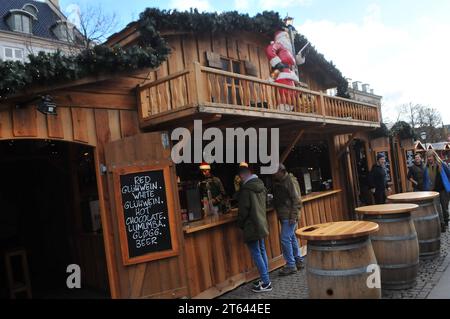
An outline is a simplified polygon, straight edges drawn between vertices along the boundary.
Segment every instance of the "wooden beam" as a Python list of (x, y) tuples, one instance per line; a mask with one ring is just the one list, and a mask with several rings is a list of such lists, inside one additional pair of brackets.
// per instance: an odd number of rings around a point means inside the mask
[(147, 70), (150, 72), (151, 69), (142, 69), (132, 72), (123, 72), (114, 74), (110, 74), (94, 76), (87, 77), (73, 81), (55, 85), (37, 86), (26, 89), (10, 96), (5, 99), (4, 102), (19, 102), (31, 96), (49, 93), (54, 91), (61, 90), (89, 84), (96, 83), (118, 78), (123, 77), (131, 76), (135, 74), (142, 74)]
[(347, 149), (353, 141), (354, 139), (354, 134), (352, 134), (347, 142), (339, 152), (337, 155), (337, 157), (338, 159), (343, 156)]
[(280, 163), (284, 163), (288, 157), (292, 150), (296, 145), (299, 141), (303, 135), (305, 131), (303, 128), (302, 131), (301, 129), (296, 137), (284, 152), (281, 156), (280, 161)]

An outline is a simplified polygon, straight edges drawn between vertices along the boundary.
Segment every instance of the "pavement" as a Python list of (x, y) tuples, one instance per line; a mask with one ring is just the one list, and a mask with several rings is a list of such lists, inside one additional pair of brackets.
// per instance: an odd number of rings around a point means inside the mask
[[(416, 286), (410, 289), (400, 290), (383, 290), (382, 295), (383, 299), (450, 299), (450, 230), (441, 235), (441, 255), (435, 259), (420, 261), (419, 270)], [(242, 286), (220, 297), (220, 299), (308, 299), (308, 290), (306, 278), (306, 270), (304, 269), (295, 274), (285, 277), (278, 276), (279, 269), (270, 274), (273, 287), (273, 291), (266, 293), (256, 294), (251, 291), (251, 283)]]

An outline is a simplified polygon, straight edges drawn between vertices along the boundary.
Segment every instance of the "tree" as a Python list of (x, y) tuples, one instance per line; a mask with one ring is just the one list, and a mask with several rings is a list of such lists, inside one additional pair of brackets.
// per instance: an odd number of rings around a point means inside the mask
[(432, 143), (447, 140), (444, 127), (442, 123), (442, 118), (440, 113), (437, 109), (419, 104), (409, 103), (408, 104), (404, 104), (397, 107), (398, 111), (397, 122), (402, 121), (406, 122), (411, 126), (417, 136), (421, 136), (422, 131), (426, 133), (427, 137), (423, 142), (430, 142)]
[(104, 11), (104, 7), (100, 4), (97, 5), (87, 5), (83, 6), (77, 5), (71, 5), (68, 9), (69, 18), (76, 26), (85, 40), (84, 48), (88, 48), (93, 45), (103, 43), (107, 38), (110, 35), (114, 32), (118, 24), (116, 13), (108, 13)]

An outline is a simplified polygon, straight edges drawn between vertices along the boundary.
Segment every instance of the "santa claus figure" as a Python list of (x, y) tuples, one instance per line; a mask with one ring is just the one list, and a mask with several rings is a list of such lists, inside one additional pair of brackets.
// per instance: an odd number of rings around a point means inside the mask
[[(297, 56), (294, 56), (294, 50), (288, 32), (284, 31), (279, 31), (275, 33), (275, 40), (266, 48), (266, 54), (274, 71), (272, 74), (276, 76), (274, 79), (275, 83), (278, 83), (290, 86), (294, 86), (300, 82), (295, 70), (296, 66), (302, 64), (306, 61), (300, 52)], [(281, 89), (280, 92), (284, 103), (286, 100), (287, 94), (294, 94), (294, 91), (285, 90)]]

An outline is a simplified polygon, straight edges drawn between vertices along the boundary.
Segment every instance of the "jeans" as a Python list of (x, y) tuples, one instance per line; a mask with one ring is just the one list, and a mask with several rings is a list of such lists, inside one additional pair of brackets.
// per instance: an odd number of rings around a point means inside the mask
[(296, 267), (296, 262), (303, 261), (303, 256), (302, 258), (300, 254), (300, 250), (297, 238), (295, 234), (295, 230), (297, 229), (297, 224), (290, 224), (289, 220), (280, 220), (281, 226), (281, 243), (283, 255), (286, 262), (287, 267), (291, 267), (292, 268)]
[(247, 244), (249, 248), (252, 258), (259, 272), (261, 280), (265, 286), (270, 283), (268, 258), (266, 253), (264, 239), (260, 239), (260, 240), (249, 242)]

